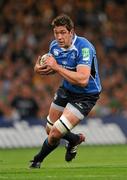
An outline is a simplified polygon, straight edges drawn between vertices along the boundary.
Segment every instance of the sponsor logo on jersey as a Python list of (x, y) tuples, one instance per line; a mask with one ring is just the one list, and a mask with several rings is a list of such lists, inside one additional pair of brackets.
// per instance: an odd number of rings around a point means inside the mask
[(83, 59), (84, 61), (88, 61), (90, 59), (90, 55), (89, 48), (82, 48), (82, 53)]

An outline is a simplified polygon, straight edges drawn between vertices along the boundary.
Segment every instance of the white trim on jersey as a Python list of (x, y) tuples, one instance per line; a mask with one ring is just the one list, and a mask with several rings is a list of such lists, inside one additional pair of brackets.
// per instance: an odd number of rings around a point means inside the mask
[(101, 91), (101, 86), (100, 89), (95, 79), (91, 74), (90, 76), (93, 80), (99, 92)]
[(82, 66), (88, 66), (91, 70), (91, 66), (86, 64), (79, 64), (75, 67)]

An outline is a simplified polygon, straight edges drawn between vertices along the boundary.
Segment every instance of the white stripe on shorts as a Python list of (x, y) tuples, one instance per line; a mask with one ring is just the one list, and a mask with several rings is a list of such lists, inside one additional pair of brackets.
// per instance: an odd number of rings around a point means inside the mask
[(84, 115), (75, 107), (71, 104), (69, 102), (66, 107), (66, 108), (74, 114), (77, 118), (81, 120), (84, 119)]
[(63, 112), (64, 111), (64, 107), (57, 105), (53, 102), (51, 103), (51, 107), (55, 108), (55, 109)]

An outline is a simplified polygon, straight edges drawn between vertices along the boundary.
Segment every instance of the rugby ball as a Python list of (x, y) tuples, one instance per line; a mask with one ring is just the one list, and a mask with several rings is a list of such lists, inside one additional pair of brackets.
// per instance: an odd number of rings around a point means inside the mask
[(40, 65), (43, 65), (45, 61), (50, 55), (49, 54), (45, 54), (41, 56), (40, 61)]

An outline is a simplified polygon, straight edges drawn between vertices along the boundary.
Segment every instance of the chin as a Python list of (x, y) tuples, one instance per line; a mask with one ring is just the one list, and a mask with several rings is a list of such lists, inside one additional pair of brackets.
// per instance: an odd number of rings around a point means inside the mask
[(60, 47), (63, 48), (65, 47), (65, 45), (59, 44)]
[(60, 45), (61, 48), (64, 48), (66, 49), (70, 46), (66, 45)]

